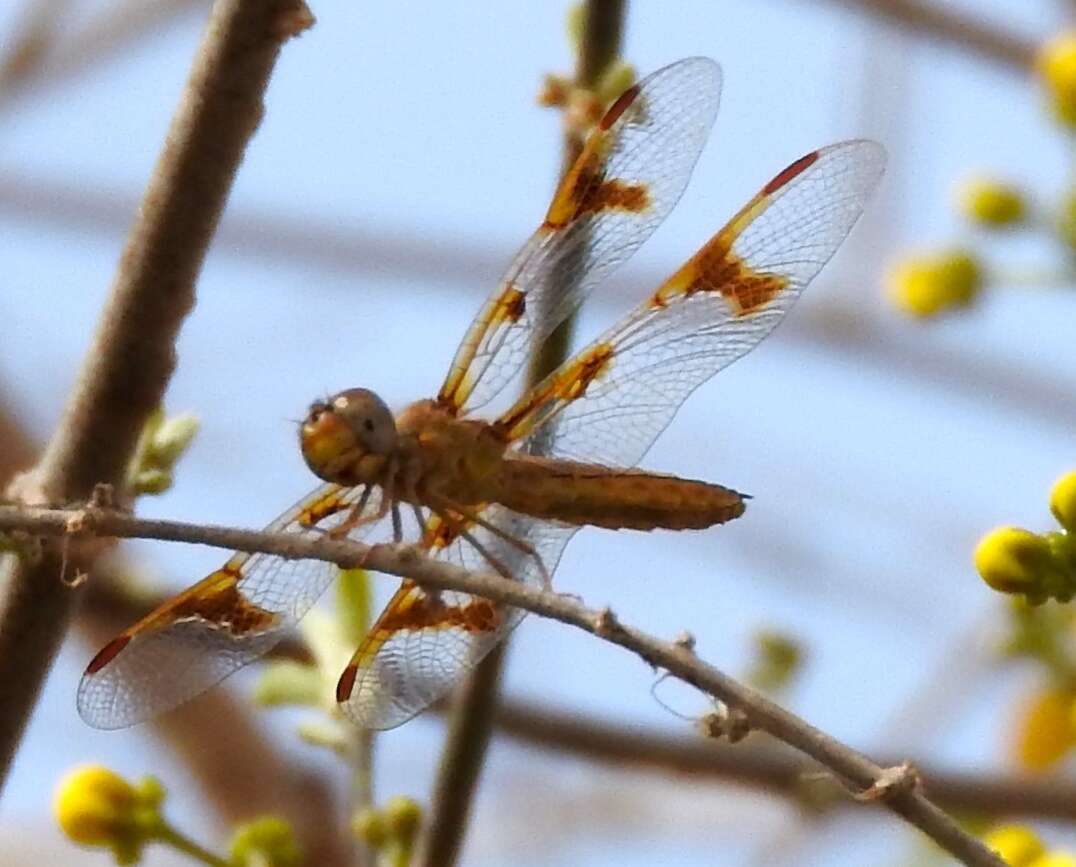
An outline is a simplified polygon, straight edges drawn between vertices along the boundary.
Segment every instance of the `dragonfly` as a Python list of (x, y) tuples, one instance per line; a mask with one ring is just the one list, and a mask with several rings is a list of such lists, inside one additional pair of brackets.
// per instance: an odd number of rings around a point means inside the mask
[[(312, 404), (298, 435), (304, 459), (323, 483), (267, 526), (269, 531), (367, 541), (380, 537), (413, 540), (429, 557), (546, 588), (567, 544), (582, 526), (622, 529), (703, 529), (743, 515), (746, 495), (720, 485), (640, 470), (637, 465), (689, 395), (717, 372), (749, 351), (774, 329), (849, 233), (884, 172), (885, 150), (869, 139), (840, 142), (804, 155), (778, 173), (678, 270), (626, 316), (492, 419), (477, 413), (519, 379), (532, 353), (666, 218), (687, 185), (717, 114), (723, 77), (717, 62), (696, 56), (667, 65), (627, 89), (600, 117), (554, 195), (542, 222), (517, 255), (468, 328), (436, 396), (410, 404), (395, 416), (374, 392), (356, 387)], [(339, 572), (331, 563), (236, 552), (224, 565), (114, 638), (90, 661), (78, 689), (79, 714), (93, 727), (112, 729), (137, 723), (176, 707), (268, 652), (314, 604)], [(469, 672), (522, 618), (524, 612), (461, 592), (434, 592), (404, 578), (340, 676), (335, 696), (344, 715), (366, 729), (391, 729), (421, 712)]]

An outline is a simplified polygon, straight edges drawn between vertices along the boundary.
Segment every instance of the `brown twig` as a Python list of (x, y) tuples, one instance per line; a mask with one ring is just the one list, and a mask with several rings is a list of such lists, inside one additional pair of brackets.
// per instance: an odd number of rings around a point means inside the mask
[[(38, 465), (11, 485), (8, 496), (23, 503), (61, 503), (87, 499), (97, 482), (121, 483), (146, 419), (157, 408), (175, 364), (174, 342), (183, 320), (194, 304), (194, 284), (244, 151), (262, 114), (262, 97), (282, 42), (313, 22), (301, 0), (218, 0), (214, 7), (189, 80), (120, 261), (111, 295), (62, 421)], [(4, 582), (0, 602), (0, 679), (6, 696), (0, 711), (0, 780), (6, 773), (42, 682), (60, 642), (77, 595), (61, 578), (62, 563), (85, 569), (97, 550), (53, 546), (46, 548), (33, 565), (21, 560)]]
[(933, 839), (938, 845), (970, 867), (1004, 867), (1004, 863), (927, 798), (918, 784), (905, 785), (910, 775), (900, 776), (901, 785), (888, 785), (890, 771), (700, 659), (683, 642), (667, 642), (620, 622), (611, 610), (590, 610), (573, 598), (514, 582), (493, 574), (474, 574), (447, 562), (429, 559), (413, 546), (393, 544), (368, 546), (349, 541), (136, 518), (126, 513), (90, 507), (72, 510), (8, 506), (0, 507), (0, 528), (39, 536), (92, 535), (109, 538), (134, 537), (186, 542), (274, 555), (292, 559), (322, 559), (346, 568), (364, 568), (411, 579), (428, 589), (461, 591), (566, 623), (630, 651), (655, 668), (662, 669), (744, 714), (753, 729), (764, 731), (819, 762), (854, 792), (866, 793)]
[[(558, 712), (544, 705), (505, 699), (496, 713), (497, 734), (529, 745), (569, 753), (585, 760), (611, 764), (617, 767), (632, 766), (730, 782), (797, 799), (806, 795), (818, 768), (784, 752), (745, 745), (733, 746), (699, 737), (674, 736), (656, 730), (585, 717), (575, 712)], [(929, 794), (939, 805), (952, 812), (990, 816), (1053, 819), (1076, 822), (1076, 785), (1062, 780), (956, 772), (920, 766), (922, 776), (929, 781)], [(823, 795), (846, 807), (854, 804), (845, 790), (828, 780)], [(900, 761), (882, 762), (885, 767), (900, 765)]]
[(943, 8), (921, 0), (830, 0), (853, 10), (877, 17), (912, 33), (967, 50), (984, 59), (1000, 63), (1022, 73), (1033, 66), (1036, 49), (1035, 43), (961, 13)]
[[(54, 46), (55, 50), (46, 59), (43, 44), (31, 44), (29, 58), (18, 58), (14, 69), (6, 75), (0, 74), (0, 103), (6, 104), (20, 95), (39, 92), (47, 85), (59, 85), (69, 82), (94, 65), (116, 55), (143, 36), (161, 34), (168, 19), (199, 6), (208, 7), (206, 0), (127, 0), (115, 3), (80, 32)], [(48, 7), (39, 0), (31, 0), (31, 6)], [(47, 21), (46, 25), (52, 29), (56, 21)], [(51, 0), (55, 5), (68, 0)]]
[(71, 0), (27, 0), (24, 4), (21, 19), (0, 54), (0, 94), (5, 94), (31, 77), (39, 68), (53, 41), (58, 28), (71, 4)]
[[(458, 861), (478, 780), (488, 747), (508, 645), (506, 640), (491, 651), (456, 691), (440, 762), (431, 797), (430, 819), (424, 834), (417, 863), (429, 867), (450, 867)], [(624, 0), (588, 0), (584, 7), (584, 18), (575, 81), (578, 87), (592, 89), (619, 54), (624, 20)], [(573, 317), (568, 317), (543, 343), (533, 356), (527, 378), (528, 386), (538, 383), (565, 359), (573, 331)], [(565, 136), (562, 175), (574, 163), (582, 148), (582, 134), (570, 127)]]

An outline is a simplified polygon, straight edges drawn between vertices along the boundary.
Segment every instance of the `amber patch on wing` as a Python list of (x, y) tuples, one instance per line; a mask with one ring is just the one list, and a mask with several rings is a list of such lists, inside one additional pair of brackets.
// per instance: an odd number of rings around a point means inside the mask
[(300, 526), (307, 528), (316, 527), (319, 523), (332, 515), (349, 508), (350, 504), (343, 501), (341, 497), (336, 494), (330, 494), (304, 507), (299, 514), (296, 521)]
[(440, 594), (430, 594), (411, 584), (406, 583), (383, 612), (338, 682), (336, 699), (342, 703), (350, 698), (358, 668), (367, 667), (386, 642), (400, 631), (432, 631), (450, 629), (460, 629), (471, 634), (491, 634), (503, 624), (503, 616), (494, 603), (476, 596), (462, 606), (445, 604)]
[(569, 401), (575, 400), (584, 395), (592, 382), (606, 372), (614, 354), (613, 347), (607, 343), (598, 343), (575, 358), (567, 369), (562, 374), (557, 376), (552, 384), (554, 396), (562, 400)]
[(672, 278), (655, 293), (651, 300), (653, 307), (665, 307), (675, 297), (688, 297), (700, 292), (720, 294), (729, 304), (735, 316), (741, 316), (757, 312), (770, 304), (788, 285), (788, 278), (777, 274), (756, 271), (729, 250), (725, 240), (720, 234), (703, 248)]
[(179, 596), (165, 609), (147, 619), (147, 626), (155, 627), (162, 623), (172, 623), (183, 619), (197, 618), (224, 628), (237, 636), (264, 631), (279, 624), (281, 616), (252, 603), (244, 597), (237, 584), (241, 574), (228, 566), (213, 573), (197, 585)]
[(565, 178), (550, 207), (544, 224), (545, 228), (562, 229), (582, 216), (612, 210), (634, 213), (645, 212), (650, 206), (650, 194), (647, 185), (605, 176), (606, 157), (610, 143), (608, 134), (599, 129), (592, 134), (580, 156)]
[(502, 619), (495, 604), (486, 599), (475, 597), (464, 605), (446, 605), (438, 594), (430, 594), (417, 589), (405, 599), (402, 604), (384, 612), (375, 630), (375, 634), (396, 632), (402, 630), (418, 630), (460, 628), (470, 633), (487, 633), (495, 630)]
[(526, 305), (525, 294), (510, 282), (495, 303), (490, 319), (491, 324), (496, 325), (506, 322), (514, 324), (520, 319), (525, 311)]
[(423, 538), (423, 545), (434, 550), (444, 549), (453, 543), (458, 537), (458, 530), (454, 529), (438, 515), (433, 515), (427, 522)]
[(550, 405), (555, 401), (570, 402), (581, 398), (593, 382), (607, 373), (615, 353), (611, 344), (603, 342), (594, 345), (580, 354), (557, 373), (536, 387), (491, 426), (493, 431), (508, 441), (513, 441), (534, 427), (535, 422), (542, 417), (541, 409)]

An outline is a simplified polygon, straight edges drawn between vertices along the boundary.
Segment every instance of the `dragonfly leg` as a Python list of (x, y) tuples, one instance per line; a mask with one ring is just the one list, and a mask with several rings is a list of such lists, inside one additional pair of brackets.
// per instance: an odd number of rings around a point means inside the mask
[[(482, 527), (503, 540), (527, 556), (533, 559), (538, 569), (544, 589), (551, 589), (552, 585), (551, 576), (536, 548), (532, 544), (513, 535), (483, 518), (478, 513), (463, 506), (438, 498), (439, 504), (469, 522)], [(443, 510), (439, 509), (438, 514), (445, 518)], [(471, 539), (468, 539), (477, 549), (478, 545)]]
[(465, 540), (478, 551), (481, 555), (499, 575), (507, 580), (517, 580), (511, 571), (503, 561), (498, 558), (491, 552), (468, 531), (465, 524), (460, 520), (447, 513), (434, 510), (434, 512), (448, 527), (450, 531)]
[(335, 539), (346, 538), (351, 531), (359, 527), (380, 520), (387, 512), (387, 501), (383, 498), (378, 510), (373, 514), (368, 516), (363, 514), (368, 503), (373, 489), (373, 485), (367, 485), (358, 501), (352, 506), (346, 519), (337, 526), (324, 531), (329, 538)]

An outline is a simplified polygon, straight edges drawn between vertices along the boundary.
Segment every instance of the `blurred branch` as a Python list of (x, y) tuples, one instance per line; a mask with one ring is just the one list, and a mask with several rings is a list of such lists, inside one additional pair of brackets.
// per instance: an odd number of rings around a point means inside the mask
[(853, 791), (860, 800), (881, 804), (919, 829), (956, 858), (971, 867), (1004, 867), (1004, 863), (926, 797), (918, 774), (909, 766), (883, 767), (697, 657), (685, 642), (666, 642), (620, 622), (611, 609), (591, 610), (570, 597), (505, 579), (497, 575), (472, 573), (443, 561), (429, 559), (412, 546), (393, 544), (368, 546), (344, 540), (136, 518), (122, 512), (92, 507), (71, 510), (5, 506), (0, 507), (0, 528), (41, 536), (74, 537), (133, 537), (185, 542), (273, 555), (291, 559), (321, 559), (346, 568), (363, 568), (407, 578), (428, 589), (460, 591), (566, 623), (632, 652), (654, 668), (660, 668), (741, 713), (752, 728), (766, 732), (817, 761)]
[[(23, 503), (62, 503), (86, 499), (98, 482), (121, 483), (146, 419), (158, 406), (175, 365), (174, 343), (183, 320), (194, 304), (194, 284), (247, 143), (261, 118), (263, 94), (283, 41), (308, 27), (313, 19), (300, 0), (218, 0), (213, 10), (189, 80), (121, 258), (112, 292), (60, 425), (35, 468), (16, 479), (8, 489), (9, 497)], [(0, 681), (6, 689), (0, 715), (0, 781), (6, 774), (42, 683), (61, 640), (78, 593), (61, 578), (65, 564), (84, 569), (95, 558), (100, 546), (55, 544), (43, 547), (33, 562), (20, 558), (0, 590)]]
[(38, 454), (39, 449), (13, 414), (8, 409), (9, 404), (4, 393), (0, 391), (0, 488), (6, 485), (16, 472), (26, 469), (32, 465)]
[(72, 0), (24, 0), (22, 13), (12, 36), (5, 40), (6, 44), (0, 56), (0, 94), (4, 94), (30, 77), (38, 70), (70, 5)]
[[(508, 644), (505, 640), (489, 653), (456, 691), (449, 717), (448, 730), (431, 799), (430, 820), (423, 838), (417, 863), (429, 867), (451, 867), (458, 859), (480, 773), (487, 751)], [(584, 20), (578, 53), (575, 83), (579, 88), (593, 89), (620, 52), (625, 12), (625, 0), (586, 0), (583, 13)], [(528, 386), (537, 384), (566, 358), (573, 328), (573, 317), (568, 317), (537, 349), (532, 357), (527, 379)], [(569, 126), (565, 136), (561, 175), (568, 171), (582, 150), (583, 136), (579, 130)]]
[(1032, 68), (1037, 47), (1034, 42), (985, 23), (965, 14), (945, 9), (924, 0), (828, 0), (853, 10), (876, 17), (910, 33), (963, 49), (981, 58), (1001, 63), (1022, 72)]
[[(816, 780), (818, 767), (773, 749), (752, 748), (751, 743), (733, 746), (701, 737), (676, 736), (650, 729), (588, 718), (573, 712), (557, 712), (542, 705), (506, 700), (496, 713), (497, 733), (525, 744), (558, 751), (621, 768), (628, 766), (654, 769), (695, 777), (706, 777), (743, 785), (817, 805), (820, 799), (811, 792), (823, 782), (826, 788), (818, 793), (839, 806), (857, 805), (832, 779)], [(1022, 817), (1076, 822), (1076, 785), (1064, 780), (962, 773), (919, 767), (933, 800), (953, 813), (997, 817)]]
[[(65, 84), (92, 67), (120, 53), (146, 35), (158, 36), (168, 20), (187, 10), (210, 5), (206, 0), (119, 0), (84, 29), (59, 46), (55, 46), (51, 57), (46, 58), (45, 43), (40, 40), (27, 46), (31, 49), (28, 59), (15, 64), (14, 70), (6, 75), (0, 72), (0, 105), (15, 96), (44, 86)], [(67, 0), (50, 0), (50, 4), (41, 2), (38, 17), (48, 17), (43, 10), (50, 5), (60, 5)], [(55, 32), (55, 18), (45, 22), (50, 35)]]

